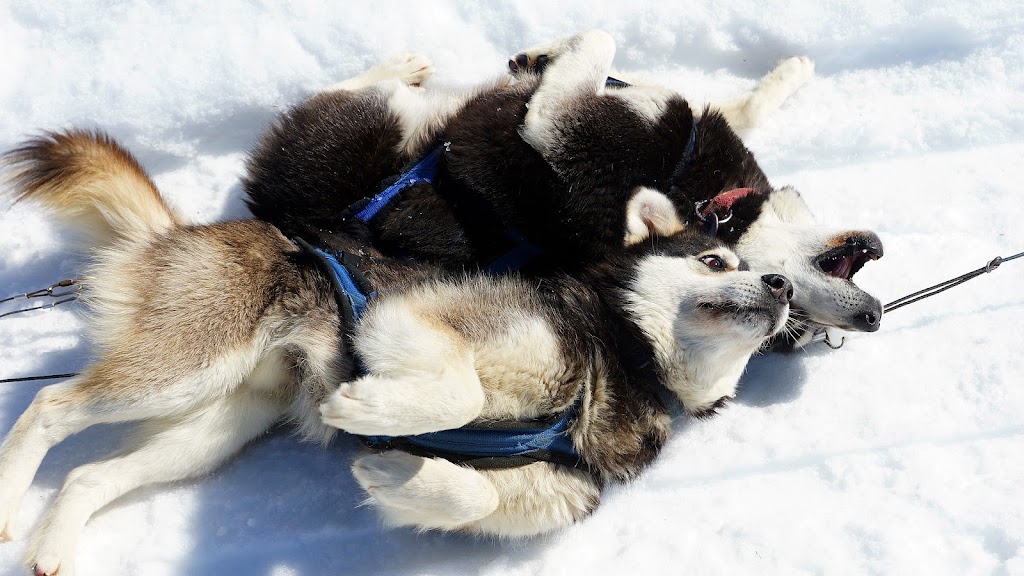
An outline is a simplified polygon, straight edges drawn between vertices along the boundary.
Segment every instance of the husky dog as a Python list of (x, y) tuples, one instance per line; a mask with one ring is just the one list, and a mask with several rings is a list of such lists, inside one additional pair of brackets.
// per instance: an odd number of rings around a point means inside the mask
[(354, 213), (348, 207), (407, 165), (439, 148), (444, 156), (436, 180), (414, 182), (369, 222), (368, 240), (386, 254), (438, 262), (453, 267), (475, 266), (499, 272), (517, 266), (533, 253), (533, 271), (552, 269), (536, 265), (540, 259), (562, 268), (594, 261), (649, 239), (708, 222), (754, 271), (782, 271), (797, 287), (789, 343), (805, 344), (820, 326), (859, 331), (876, 331), (882, 314), (880, 302), (849, 281), (866, 261), (882, 256), (882, 244), (873, 232), (828, 230), (817, 224), (796, 190), (774, 189), (734, 131), (756, 125), (811, 76), (814, 64), (802, 57), (786, 59), (750, 94), (695, 115), (680, 94), (659, 87), (607, 82), (615, 47), (610, 35), (594, 30), (532, 49), (511, 58), (512, 76), (458, 95), (422, 89), (433, 70), (427, 58), (415, 55), (400, 56), (323, 91), (284, 114), (266, 134), (250, 158), (244, 184), (253, 214), (292, 235), (349, 229)]
[(351, 470), (389, 524), (513, 537), (533, 535), (561, 527), (591, 513), (606, 482), (628, 481), (657, 456), (671, 429), (662, 393), (678, 398), (691, 414), (707, 414), (732, 395), (749, 356), (784, 326), (793, 289), (785, 276), (742, 271), (738, 257), (716, 238), (684, 233), (637, 245), (579, 271), (526, 280), (519, 275), (449, 274), (436, 265), (395, 261), (338, 233), (331, 240), (350, 254), (363, 254), (354, 266), (377, 290), (354, 327), (340, 318), (341, 301), (315, 257), (265, 221), (251, 220), (190, 227), (169, 207), (135, 159), (105, 135), (74, 131), (34, 139), (7, 155), (17, 199), (36, 202), (90, 233), (99, 247), (85, 281), (98, 359), (69, 381), (42, 388), (0, 447), (0, 541), (12, 538), (20, 502), (48, 448), (94, 423), (138, 421), (138, 433), (124, 448), (104, 460), (76, 468), (30, 538), (26, 561), (39, 574), (72, 574), (78, 534), (96, 510), (141, 485), (195, 477), (211, 471), (276, 422), (290, 419), (306, 438), (326, 443), (338, 429), (365, 435), (408, 436), (494, 421), (541, 419), (571, 411), (564, 434), (579, 457), (579, 467), (540, 461), (508, 469), (472, 469), (443, 459), (392, 450), (357, 458)]

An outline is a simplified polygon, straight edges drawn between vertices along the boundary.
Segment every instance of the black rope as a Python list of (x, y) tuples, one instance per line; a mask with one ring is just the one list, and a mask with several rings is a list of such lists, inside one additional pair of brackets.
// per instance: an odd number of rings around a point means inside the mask
[(947, 290), (983, 274), (991, 272), (998, 268), (1002, 263), (1016, 259), (1024, 256), (1024, 251), (1006, 258), (997, 257), (990, 261), (983, 267), (955, 278), (946, 281), (903, 297), (884, 305), (883, 310), (886, 314), (894, 310)]
[(31, 311), (52, 308), (61, 304), (72, 301), (77, 300), (78, 296), (77, 287), (70, 290), (59, 290), (65, 288), (76, 286), (79, 280), (75, 279), (65, 279), (41, 289), (30, 292), (17, 294), (6, 298), (0, 299), (0, 303), (4, 303), (16, 300), (28, 300), (36, 298), (63, 298), (50, 303), (28, 308), (20, 309), (0, 314), (0, 318)]
[[(30, 292), (17, 294), (6, 298), (0, 299), (0, 303), (9, 302), (15, 300), (25, 300), (48, 297), (62, 299), (38, 306), (16, 310), (0, 314), (0, 319), (11, 315), (54, 307), (67, 302), (78, 300), (77, 289), (63, 290), (59, 289), (72, 287), (78, 284), (78, 279), (65, 279), (38, 290)], [(64, 374), (58, 374), (31, 376), (16, 378), (0, 379), (0, 384), (44, 380), (61, 379), (73, 377), (78, 373), (68, 373)]]
[(30, 381), (61, 379), (73, 377), (78, 375), (78, 373), (69, 373), (65, 374), (58, 374), (48, 375), (32, 376), (4, 379), (0, 380), (0, 384)]
[(72, 296), (67, 298), (50, 303), (28, 308), (20, 309), (0, 314), (0, 318), (22, 313), (45, 309), (52, 308), (61, 304), (72, 301), (77, 300), (77, 296)]

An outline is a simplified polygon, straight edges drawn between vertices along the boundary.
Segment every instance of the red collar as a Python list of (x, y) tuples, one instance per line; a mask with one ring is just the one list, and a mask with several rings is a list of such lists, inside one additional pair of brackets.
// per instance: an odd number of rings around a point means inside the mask
[(701, 217), (706, 217), (713, 212), (716, 214), (723, 213), (729, 213), (733, 204), (739, 199), (752, 194), (759, 194), (758, 190), (751, 188), (737, 188), (719, 194), (704, 205), (700, 213)]

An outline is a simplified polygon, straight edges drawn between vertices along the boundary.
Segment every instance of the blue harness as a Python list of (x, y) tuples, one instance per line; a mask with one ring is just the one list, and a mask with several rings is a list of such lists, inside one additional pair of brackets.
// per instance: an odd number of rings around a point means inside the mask
[(423, 158), (411, 169), (400, 176), (398, 180), (376, 195), (354, 217), (363, 222), (368, 222), (384, 208), (404, 189), (415, 184), (421, 180), (433, 184), (436, 180), (439, 170), (439, 163), (443, 147), (439, 146)]
[[(545, 421), (479, 423), (461, 428), (416, 435), (395, 437), (385, 436), (361, 436), (362, 441), (372, 448), (381, 450), (398, 449), (423, 456), (440, 457), (476, 468), (508, 468), (540, 461), (546, 461), (585, 470), (589, 469), (569, 438), (569, 429), (577, 417), (582, 400), (582, 396), (561, 416)], [(347, 328), (351, 331), (375, 293), (371, 291), (364, 277), (355, 269), (352, 256), (344, 253), (330, 253), (297, 238), (293, 241), (313, 256), (324, 271), (328, 272)]]
[[(438, 146), (402, 175), (396, 181), (374, 196), (365, 206), (361, 207), (354, 217), (367, 224), (392, 202), (402, 190), (421, 181), (436, 184), (444, 146)], [(508, 251), (482, 268), (487, 273), (501, 275), (522, 268), (543, 254), (542, 250), (527, 240), (520, 231), (512, 226), (504, 230), (505, 238), (512, 246)], [(673, 180), (678, 180), (689, 166), (696, 147), (698, 121), (694, 117), (688, 140), (673, 174)], [(479, 200), (474, 208), (485, 217), (497, 218), (485, 202)], [(609, 76), (606, 80), (606, 86), (617, 88), (629, 88), (630, 84)]]
[[(364, 443), (377, 450), (398, 449), (423, 456), (440, 457), (476, 468), (505, 468), (523, 465), (538, 461), (546, 461), (586, 470), (590, 470), (569, 438), (569, 429), (579, 413), (583, 395), (562, 415), (546, 421), (480, 423), (456, 429), (409, 436), (361, 436)], [(331, 279), (346, 327), (352, 330), (370, 300), (376, 295), (354, 265), (355, 256), (342, 253), (330, 253), (312, 246), (300, 239), (295, 239), (296, 243), (316, 258)], [(354, 215), (357, 220), (367, 223), (388, 206), (401, 191), (421, 181), (435, 184), (444, 147), (438, 146), (392, 184), (376, 195)], [(542, 253), (515, 229), (509, 229), (504, 233), (514, 248), (485, 268), (488, 273), (501, 274), (520, 268)], [(695, 150), (698, 122), (694, 119), (688, 141), (675, 171), (678, 176), (687, 169)], [(607, 85), (618, 88), (630, 85), (614, 78), (608, 78)]]

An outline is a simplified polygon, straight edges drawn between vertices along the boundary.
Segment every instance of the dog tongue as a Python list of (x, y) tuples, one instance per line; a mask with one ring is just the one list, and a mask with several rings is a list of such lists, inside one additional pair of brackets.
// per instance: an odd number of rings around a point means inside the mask
[(855, 256), (849, 256), (841, 259), (837, 264), (835, 268), (831, 271), (831, 275), (842, 278), (848, 279), (852, 272), (853, 264), (856, 258)]

